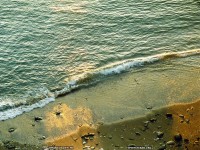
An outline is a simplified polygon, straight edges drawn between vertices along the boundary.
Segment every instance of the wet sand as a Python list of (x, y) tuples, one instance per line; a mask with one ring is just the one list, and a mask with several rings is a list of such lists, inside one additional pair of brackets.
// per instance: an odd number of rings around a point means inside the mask
[(101, 124), (95, 129), (88, 127), (81, 127), (77, 132), (73, 134), (60, 139), (56, 139), (50, 142), (47, 141), (47, 145), (51, 146), (53, 145), (60, 146), (73, 145), (75, 149), (98, 149), (102, 148), (106, 150), (109, 149), (123, 149), (132, 148), (139, 149), (139, 147), (143, 147), (145, 149), (170, 149), (172, 150), (177, 149), (181, 149), (198, 150), (200, 146), (200, 109), (200, 101), (196, 101), (198, 102), (183, 104), (178, 104), (174, 105), (154, 111), (144, 117), (131, 120), (122, 121), (112, 124)]
[[(167, 146), (167, 149), (192, 149), (198, 149), (199, 139), (199, 120), (200, 114), (199, 110), (200, 106), (199, 102), (200, 94), (199, 96), (200, 83), (199, 76), (200, 72), (199, 68), (181, 68), (175, 69), (171, 63), (168, 63), (169, 68), (162, 69), (162, 65), (151, 68), (150, 66), (146, 69), (136, 70), (132, 72), (110, 77), (105, 81), (93, 86), (79, 90), (65, 96), (59, 98), (43, 108), (39, 108), (12, 119), (0, 122), (0, 145), (2, 150), (8, 148), (12, 149), (16, 148), (23, 149), (42, 149), (43, 146), (72, 146), (77, 150), (84, 148), (89, 149), (95, 148), (96, 149), (127, 149), (127, 146), (149, 146), (145, 148), (163, 149)], [(177, 135), (175, 140), (173, 137)], [(167, 118), (166, 113), (169, 113)]]

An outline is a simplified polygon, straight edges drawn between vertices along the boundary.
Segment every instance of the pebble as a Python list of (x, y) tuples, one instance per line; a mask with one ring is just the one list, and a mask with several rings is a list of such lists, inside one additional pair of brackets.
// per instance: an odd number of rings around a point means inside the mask
[(157, 119), (156, 118), (152, 118), (151, 117), (150, 122), (156, 122)]
[(136, 135), (142, 135), (138, 132), (135, 132)]
[(164, 133), (159, 131), (157, 133), (157, 137), (160, 138), (162, 138), (164, 135)]
[(110, 135), (107, 137), (110, 139), (112, 139), (112, 136)]
[(178, 142), (182, 141), (182, 135), (178, 133), (179, 134), (174, 135), (174, 139), (177, 143)]
[(10, 128), (8, 131), (9, 133), (10, 131), (10, 133), (15, 131), (15, 129), (14, 128)]
[(55, 114), (58, 116), (61, 114), (60, 110), (59, 112), (58, 110)]
[(189, 124), (190, 120), (188, 119), (186, 119), (185, 122)]
[(189, 140), (188, 139), (184, 139), (184, 143), (187, 144), (189, 144)]
[(184, 119), (184, 115), (180, 114), (179, 117), (183, 119)]
[(171, 113), (167, 113), (166, 116), (168, 119), (172, 119), (173, 115)]
[(175, 142), (173, 141), (169, 141), (165, 144), (170, 145), (175, 145)]
[(166, 145), (164, 144), (160, 146), (158, 150), (165, 150), (166, 149)]
[(36, 117), (33, 119), (37, 122), (42, 120), (42, 117)]
[(144, 123), (144, 127), (148, 127), (149, 121), (145, 121)]

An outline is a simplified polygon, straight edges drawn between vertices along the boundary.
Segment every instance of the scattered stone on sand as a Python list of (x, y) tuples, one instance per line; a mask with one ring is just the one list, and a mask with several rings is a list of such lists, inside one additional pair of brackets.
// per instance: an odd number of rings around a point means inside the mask
[(177, 142), (181, 142), (182, 140), (182, 135), (178, 133), (179, 134), (174, 135), (174, 140)]
[(165, 150), (166, 149), (166, 145), (164, 144), (162, 144), (159, 148), (158, 150)]
[(179, 117), (183, 119), (184, 119), (184, 115), (180, 114)]
[(57, 115), (55, 116), (58, 116), (62, 114), (60, 113), (62, 112), (58, 111), (54, 113)]
[(170, 145), (175, 145), (175, 142), (173, 141), (169, 141), (165, 144)]
[(129, 148), (137, 146), (134, 144), (129, 144), (128, 146)]
[(7, 131), (11, 133), (15, 131), (15, 128), (11, 128)]
[(47, 137), (43, 136), (38, 139), (40, 140), (45, 140), (46, 138)]
[(146, 108), (150, 110), (154, 107), (151, 106), (147, 106)]
[(190, 122), (190, 120), (189, 119), (185, 119), (185, 121), (188, 125)]
[(136, 135), (140, 136), (141, 134), (139, 132), (135, 132)]
[(108, 138), (111, 139), (112, 139), (112, 135), (109, 135)]
[(156, 122), (157, 119), (155, 118), (151, 118), (150, 121), (150, 122), (154, 123), (152, 122)]
[(42, 117), (36, 117), (33, 119), (37, 122), (41, 121), (42, 119)]
[(8, 141), (6, 141), (5, 143), (4, 141), (4, 146), (8, 149), (15, 149), (16, 147), (12, 142)]
[(167, 113), (166, 116), (168, 119), (172, 119), (173, 117), (174, 116), (170, 113)]
[(148, 127), (149, 123), (149, 121), (145, 121), (144, 123), (144, 127)]
[(187, 144), (189, 144), (189, 140), (188, 139), (184, 139), (184, 143)]
[(160, 131), (157, 132), (157, 137), (160, 138), (162, 138), (164, 135), (164, 133)]

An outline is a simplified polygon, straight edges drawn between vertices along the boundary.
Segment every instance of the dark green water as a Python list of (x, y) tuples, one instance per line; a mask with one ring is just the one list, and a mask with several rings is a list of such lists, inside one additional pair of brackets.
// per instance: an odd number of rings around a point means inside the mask
[[(49, 95), (49, 90), (63, 88), (71, 78), (86, 72), (93, 72), (104, 66), (129, 59), (136, 59), (140, 57), (146, 57), (167, 52), (173, 52), (188, 51), (200, 48), (200, 2), (197, 0), (174, 0), (170, 1), (164, 0), (157, 0), (153, 1), (147, 0), (132, 0), (126, 1), (114, 0), (110, 1), (106, 0), (87, 0), (83, 1), (77, 0), (16, 0), (0, 0), (0, 101), (1, 105), (11, 105), (17, 101), (27, 101), (29, 97), (39, 97)], [(189, 65), (199, 67), (199, 57), (192, 57), (188, 60)]]

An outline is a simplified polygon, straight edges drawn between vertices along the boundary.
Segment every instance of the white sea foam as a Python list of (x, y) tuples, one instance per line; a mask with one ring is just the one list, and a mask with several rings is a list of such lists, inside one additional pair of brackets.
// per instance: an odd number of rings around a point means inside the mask
[[(35, 103), (31, 105), (26, 105), (22, 104), (21, 106), (17, 105), (12, 102), (0, 102), (0, 120), (4, 120), (16, 117), (16, 116), (20, 115), (25, 112), (28, 112), (36, 108), (40, 108), (43, 107), (49, 103), (55, 101), (55, 98), (69, 93), (73, 90), (78, 88), (84, 85), (90, 85), (95, 80), (100, 81), (95, 78), (99, 78), (99, 76), (103, 76), (104, 77), (109, 75), (118, 74), (122, 72), (127, 71), (132, 68), (136, 68), (140, 67), (160, 61), (167, 59), (179, 58), (184, 57), (195, 55), (199, 55), (200, 53), (200, 49), (196, 49), (196, 50), (185, 51), (164, 53), (146, 57), (143, 57), (131, 59), (126, 60), (115, 63), (96, 69), (92, 72), (82, 74), (77, 76), (73, 79), (69, 79), (66, 85), (62, 90), (56, 91), (52, 94), (48, 89), (44, 89), (42, 90), (46, 98)], [(86, 83), (83, 82), (86, 80)], [(17, 106), (19, 107), (14, 107)]]
[(1, 120), (6, 120), (11, 118), (15, 118), (15, 117), (20, 115), (26, 112), (28, 112), (36, 108), (41, 108), (48, 104), (49, 103), (55, 101), (55, 98), (53, 97), (49, 98), (46, 98), (34, 104), (30, 105), (23, 105), (16, 108), (12, 108), (2, 112), (0, 112), (0, 120), (3, 121)]

